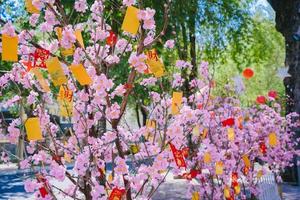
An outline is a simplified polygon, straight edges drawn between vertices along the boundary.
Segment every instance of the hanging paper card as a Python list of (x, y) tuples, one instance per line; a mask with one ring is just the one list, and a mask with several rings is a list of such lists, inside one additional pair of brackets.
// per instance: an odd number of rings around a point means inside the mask
[(130, 145), (130, 152), (131, 150), (132, 154), (135, 154), (139, 152), (140, 147), (137, 145)]
[(50, 52), (48, 50), (40, 48), (37, 48), (34, 53), (35, 54), (30, 54), (34, 59), (34, 63), (33, 67), (37, 67), (46, 68), (46, 66), (45, 61), (49, 58)]
[(270, 133), (269, 136), (269, 144), (271, 147), (275, 147), (277, 144), (277, 138), (276, 133)]
[(205, 152), (203, 157), (204, 163), (208, 164), (209, 163), (211, 162), (211, 154), (209, 152)]
[(28, 12), (32, 14), (38, 14), (41, 12), (32, 4), (32, 0), (25, 0), (25, 5), (27, 12)]
[(44, 78), (42, 74), (38, 68), (34, 68), (32, 69), (31, 70), (31, 71), (36, 77), (41, 86), (45, 93), (46, 92), (50, 92), (50, 89), (48, 83)]
[(60, 115), (64, 117), (69, 117), (73, 115), (73, 92), (70, 90), (62, 86), (61, 85), (58, 97), (58, 100), (60, 108)]
[(236, 195), (240, 194), (241, 189), (239, 184), (238, 183), (235, 187), (234, 185), (234, 191)]
[(194, 126), (192, 132), (193, 136), (198, 137), (200, 136), (200, 132), (199, 128), (200, 130), (199, 125), (195, 125), (197, 126)]
[(107, 37), (106, 42), (106, 44), (110, 46), (114, 46), (116, 44), (117, 40), (117, 35), (112, 31), (109, 32), (109, 37)]
[(257, 173), (257, 178), (260, 179), (263, 175), (263, 170), (259, 170)]
[(234, 129), (233, 128), (229, 128), (227, 129), (228, 137), (229, 142), (230, 141), (234, 141), (235, 135)]
[(201, 135), (201, 138), (204, 139), (206, 138), (208, 133), (208, 129), (206, 128), (205, 127)]
[(231, 194), (230, 196), (230, 190), (229, 186), (225, 186), (224, 191), (224, 197), (226, 198), (230, 198)]
[(198, 192), (196, 190), (194, 193), (193, 191), (192, 198), (191, 200), (200, 200), (200, 197)]
[(41, 183), (41, 187), (39, 188), (40, 194), (43, 198), (47, 197), (45, 196), (48, 195), (49, 186), (45, 177), (42, 176), (44, 175), (38, 174), (36, 176), (38, 183)]
[(153, 120), (147, 119), (146, 122), (146, 126), (147, 128), (151, 128), (155, 129), (156, 125), (156, 124), (155, 120)]
[(259, 143), (259, 149), (262, 154), (265, 154), (267, 152), (267, 148), (264, 141), (263, 141)]
[(132, 6), (128, 6), (124, 19), (121, 29), (124, 31), (131, 33), (132, 35), (136, 35), (139, 28), (140, 24), (138, 17), (138, 15), (139, 9), (136, 8)]
[(220, 161), (216, 163), (215, 167), (215, 171), (216, 175), (222, 175), (223, 173), (223, 166), (224, 168), (223, 163), (224, 162)]
[(109, 197), (109, 200), (121, 200), (123, 195), (125, 194), (125, 189), (122, 189), (114, 188), (111, 193)]
[(85, 48), (82, 36), (81, 30), (77, 29), (77, 31), (76, 29), (74, 33), (76, 38), (76, 39), (79, 43), (82, 48)]
[(251, 165), (250, 159), (249, 159), (248, 155), (243, 155), (242, 158), (246, 167), (250, 167)]
[(174, 157), (176, 164), (179, 167), (185, 167), (186, 169), (186, 164), (181, 150), (177, 150), (175, 146), (173, 144), (169, 143)]
[(57, 57), (51, 57), (53, 58), (49, 58), (46, 62), (46, 65), (49, 73), (52, 79), (54, 85), (57, 86), (67, 83), (67, 79), (62, 68), (60, 63)]
[(75, 65), (75, 64), (70, 66), (70, 69), (74, 76), (82, 86), (85, 85), (90, 85), (92, 83), (92, 79), (91, 79), (83, 65), (81, 64)]
[(18, 60), (18, 36), (16, 36), (12, 37), (8, 35), (2, 34), (2, 61), (8, 61), (17, 62)]
[(32, 141), (41, 140), (43, 139), (42, 132), (40, 126), (39, 118), (35, 117), (33, 118), (28, 118), (25, 123), (25, 127), (27, 135), (28, 140)]
[(163, 63), (158, 56), (158, 55), (155, 49), (151, 49), (153, 50), (149, 50), (146, 54), (147, 54), (147, 58), (146, 63), (148, 66), (150, 70), (155, 76), (157, 78), (163, 76), (164, 72), (164, 65)]
[(171, 111), (173, 115), (175, 115), (179, 113), (179, 109), (180, 109), (182, 103), (182, 99), (183, 93), (181, 92), (173, 92), (172, 102)]

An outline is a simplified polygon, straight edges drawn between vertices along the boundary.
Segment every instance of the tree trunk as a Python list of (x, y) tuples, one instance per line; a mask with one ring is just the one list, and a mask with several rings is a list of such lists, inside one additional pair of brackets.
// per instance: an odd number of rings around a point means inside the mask
[[(300, 53), (299, 49), (300, 41), (298, 41), (292, 36), (297, 32), (300, 25), (300, 0), (269, 0), (269, 2), (273, 8), (276, 14), (276, 29), (284, 36), (286, 44), (286, 59), (285, 63), (289, 68), (288, 72), (292, 76), (284, 78), (284, 83), (286, 90), (286, 110), (287, 114), (292, 112), (296, 112), (300, 115)], [(290, 174), (287, 174), (288, 181), (299, 182), (297, 174), (296, 166), (293, 170), (289, 170)], [(299, 137), (299, 128), (297, 131), (297, 137)]]

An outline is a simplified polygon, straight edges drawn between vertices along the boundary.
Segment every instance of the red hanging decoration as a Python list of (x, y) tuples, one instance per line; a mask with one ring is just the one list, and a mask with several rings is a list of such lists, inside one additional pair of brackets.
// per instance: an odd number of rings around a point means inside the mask
[(33, 54), (29, 54), (34, 57), (34, 62), (33, 67), (47, 68), (46, 67), (45, 61), (49, 58), (50, 52), (48, 50), (40, 48), (37, 48)]
[(125, 194), (125, 189), (122, 189), (114, 188), (111, 193), (109, 197), (109, 200), (121, 200), (123, 195)]
[(263, 154), (266, 154), (267, 150), (267, 148), (265, 144), (265, 142), (260, 142), (259, 145), (260, 152)]
[(222, 126), (224, 127), (229, 126), (233, 126), (235, 122), (234, 118), (229, 118), (223, 121), (222, 122)]
[(111, 32), (110, 30), (109, 35), (106, 40), (106, 44), (110, 46), (114, 46), (117, 42), (117, 36), (112, 30)]
[(49, 187), (47, 183), (47, 181), (41, 174), (37, 174), (36, 177), (37, 177), (37, 181), (40, 183), (43, 183), (43, 186), (39, 188), (40, 194), (44, 199), (49, 193), (48, 194)]
[(184, 159), (183, 154), (181, 150), (177, 150), (175, 146), (173, 144), (169, 143), (174, 157), (176, 164), (179, 168), (182, 167), (186, 168), (186, 164)]
[(258, 96), (256, 100), (257, 103), (260, 104), (265, 104), (266, 102), (266, 98), (263, 96)]
[(238, 173), (236, 172), (232, 172), (232, 182), (237, 182), (238, 180)]
[(249, 79), (253, 77), (254, 75), (254, 71), (250, 68), (246, 68), (243, 72), (243, 76), (247, 79)]
[(186, 147), (182, 149), (182, 153), (185, 158), (187, 158), (189, 154), (189, 149), (190, 148)]
[(181, 176), (184, 176), (182, 177), (188, 180), (192, 180), (194, 178), (199, 174), (202, 172), (200, 170), (192, 169), (189, 173), (185, 173)]
[(268, 96), (272, 98), (276, 99), (278, 95), (276, 91), (274, 90), (272, 90), (268, 92)]

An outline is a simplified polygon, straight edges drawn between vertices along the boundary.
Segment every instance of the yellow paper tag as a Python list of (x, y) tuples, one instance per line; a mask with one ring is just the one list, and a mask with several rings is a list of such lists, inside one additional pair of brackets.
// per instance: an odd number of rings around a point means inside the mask
[(217, 162), (215, 168), (216, 166), (215, 171), (216, 175), (222, 175), (223, 173), (223, 163), (224, 162), (221, 161)]
[(71, 117), (73, 114), (73, 93), (72, 91), (67, 89), (62, 86), (61, 85), (58, 97), (58, 100), (60, 108), (60, 115), (64, 117)]
[(277, 138), (276, 133), (270, 133), (269, 136), (269, 144), (271, 147), (275, 147), (277, 144)]
[(130, 151), (134, 154), (138, 153), (140, 148), (138, 145), (130, 145)]
[(203, 128), (205, 129), (203, 130), (201, 138), (204, 139), (206, 138), (208, 133), (208, 129), (207, 128)]
[(180, 110), (179, 110), (181, 106), (182, 102), (183, 93), (181, 92), (173, 92), (172, 102), (171, 111), (173, 115), (174, 115), (178, 114)]
[(52, 79), (54, 85), (57, 86), (67, 83), (67, 79), (62, 68), (60, 63), (57, 57), (51, 57), (53, 58), (49, 58), (46, 62), (46, 65), (49, 73)]
[(124, 31), (131, 33), (132, 35), (136, 35), (138, 31), (140, 24), (138, 17), (138, 15), (139, 9), (136, 8), (132, 6), (128, 6), (123, 22), (121, 29)]
[(150, 70), (155, 76), (157, 78), (159, 78), (164, 75), (164, 65), (160, 58), (159, 58), (157, 53), (155, 49), (153, 49), (147, 52), (147, 58), (146, 63), (148, 66)]
[(69, 163), (71, 163), (72, 160), (71, 157), (68, 153), (64, 153), (64, 160)]
[(230, 190), (229, 186), (226, 185), (224, 189), (224, 197), (226, 198), (230, 198), (231, 194), (230, 196)]
[(229, 128), (227, 129), (228, 137), (229, 142), (230, 141), (234, 141), (235, 135), (234, 129), (233, 128)]
[(257, 173), (257, 178), (260, 179), (263, 175), (263, 170), (259, 170)]
[(211, 154), (209, 152), (205, 152), (203, 157), (204, 163), (208, 164), (209, 163), (211, 162)]
[(192, 200), (200, 200), (200, 196), (198, 192), (196, 191), (194, 192), (193, 192), (192, 196)]
[(156, 124), (155, 120), (153, 120), (147, 119), (146, 122), (146, 126), (147, 128), (151, 128), (155, 129), (156, 125)]
[(238, 185), (234, 186), (234, 190), (236, 195), (240, 194), (241, 190), (239, 183)]
[(82, 64), (77, 64), (79, 65), (72, 65), (71, 64), (70, 69), (74, 76), (82, 86), (85, 85), (90, 85), (92, 82), (92, 80), (88, 74), (86, 70)]
[(74, 31), (76, 32), (74, 33), (77, 40), (82, 48), (85, 48), (82, 36), (81, 32), (82, 31), (78, 29)]
[(242, 158), (246, 167), (250, 167), (251, 165), (250, 159), (249, 159), (248, 155), (243, 155)]
[(200, 130), (198, 129), (200, 129), (199, 125), (195, 125), (197, 126), (194, 126), (192, 132), (193, 136), (198, 137), (200, 136)]
[(32, 0), (25, 0), (25, 5), (27, 12), (28, 12), (32, 14), (38, 14), (41, 12), (32, 4)]
[(32, 141), (41, 140), (43, 139), (42, 132), (40, 126), (39, 118), (35, 117), (33, 118), (28, 118), (25, 123), (25, 127), (27, 135), (28, 140)]
[(44, 78), (42, 74), (38, 68), (32, 68), (30, 71), (35, 75), (42, 88), (44, 91), (45, 92), (50, 92), (50, 90), (49, 86), (47, 82)]
[(11, 37), (8, 35), (2, 34), (2, 61), (8, 61), (17, 62), (18, 60), (18, 36)]

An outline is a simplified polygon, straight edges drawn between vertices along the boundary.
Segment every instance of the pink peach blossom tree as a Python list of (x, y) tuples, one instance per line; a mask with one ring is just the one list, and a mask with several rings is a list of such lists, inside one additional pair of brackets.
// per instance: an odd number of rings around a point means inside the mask
[[(18, 49), (19, 61), (14, 63), (12, 69), (0, 77), (1, 94), (11, 91), (15, 92), (14, 96), (1, 102), (1, 107), (18, 110), (18, 117), (5, 127), (2, 131), (1, 137), (5, 137), (13, 144), (25, 144), (25, 154), (17, 156), (21, 169), (30, 169), (35, 175), (24, 181), (26, 192), (34, 192), (36, 199), (60, 199), (67, 197), (74, 199), (151, 199), (168, 174), (186, 179), (189, 186), (187, 197), (215, 200), (240, 198), (245, 199), (250, 198), (246, 195), (249, 190), (253, 197), (259, 194), (257, 183), (264, 174), (271, 172), (275, 174), (280, 182), (280, 172), (286, 167), (292, 165), (293, 156), (300, 153), (295, 150), (298, 140), (294, 139), (294, 131), (298, 124), (296, 113), (285, 117), (280, 115), (280, 107), (275, 98), (267, 97), (264, 103), (243, 107), (237, 98), (231, 95), (225, 96), (212, 95), (215, 84), (208, 63), (203, 62), (199, 65), (197, 78), (188, 83), (193, 95), (184, 97), (175, 103), (173, 92), (179, 92), (185, 78), (178, 73), (184, 69), (190, 70), (191, 64), (187, 61), (175, 60), (172, 67), (165, 68), (161, 77), (151, 72), (147, 51), (154, 48), (156, 43), (162, 40), (167, 27), (171, 1), (166, 2), (164, 10), (164, 25), (161, 30), (156, 30), (154, 9), (144, 8), (133, 0), (123, 0), (123, 10), (119, 11), (123, 16), (128, 6), (140, 7), (137, 15), (140, 25), (137, 35), (121, 32), (116, 34), (109, 23), (109, 11), (105, 6), (106, 0), (96, 0), (89, 6), (85, 0), (75, 0), (74, 11), (88, 16), (85, 21), (71, 23), (70, 19), (59, 0), (32, 0), (32, 5), (37, 10), (29, 17), (30, 29), (22, 30), (18, 32), (10, 21), (5, 23), (1, 30), (2, 35), (17, 36), (19, 41)], [(126, 122), (125, 115), (128, 105), (128, 98), (134, 95), (134, 85), (139, 85), (147, 90), (151, 104), (147, 107), (149, 118), (147, 125), (136, 129)], [(37, 49), (46, 50), (43, 55), (48, 53), (47, 59), (58, 58), (68, 82), (61, 84), (65, 92), (58, 92), (58, 86), (53, 84), (53, 78), (48, 67), (39, 69), (43, 77), (39, 77), (29, 69), (39, 68), (31, 65), (30, 55), (34, 55)], [(67, 118), (71, 125), (68, 136), (61, 130), (60, 126), (50, 113), (49, 105), (55, 104), (57, 98), (68, 97), (72, 106)], [(42, 136), (40, 140), (30, 140), (25, 125), (28, 118), (38, 118)], [(83, 65), (91, 81), (83, 87), (71, 71), (69, 65)], [(126, 63), (129, 73), (124, 82), (118, 85), (114, 82), (125, 77), (112, 76), (110, 71), (122, 63)], [(167, 38), (164, 47), (172, 51), (176, 41)], [(10, 152), (2, 148), (2, 162), (9, 162)], [(105, 131), (101, 130), (100, 122), (103, 118), (109, 125)], [(58, 181), (66, 183), (66, 187), (62, 189), (54, 183)], [(81, 30), (83, 41), (76, 34), (76, 30)], [(71, 55), (66, 55), (63, 51), (72, 49)], [(72, 168), (67, 168), (68, 162), (73, 163)], [(231, 88), (226, 88), (228, 94), (232, 94)], [(51, 90), (46, 92), (48, 86)]]

